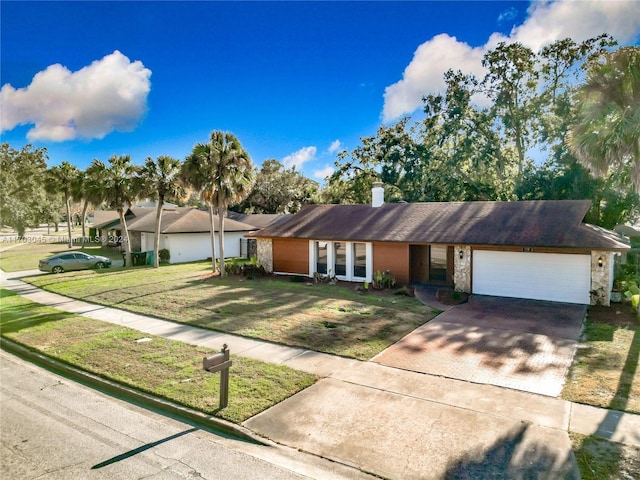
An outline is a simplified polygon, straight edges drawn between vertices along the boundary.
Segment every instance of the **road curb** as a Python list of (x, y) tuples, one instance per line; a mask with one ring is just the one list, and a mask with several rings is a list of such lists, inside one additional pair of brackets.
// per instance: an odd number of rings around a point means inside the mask
[(128, 386), (123, 385), (77, 368), (28, 348), (4, 337), (0, 337), (0, 348), (23, 359), (57, 374), (115, 397), (164, 414), (168, 414), (180, 420), (185, 420), (239, 439), (262, 445), (269, 446), (274, 444), (256, 435), (248, 429), (230, 422), (149, 394)]

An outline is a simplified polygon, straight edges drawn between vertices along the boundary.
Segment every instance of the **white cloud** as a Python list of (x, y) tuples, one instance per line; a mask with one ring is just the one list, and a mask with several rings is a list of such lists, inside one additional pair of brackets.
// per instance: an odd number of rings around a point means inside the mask
[(341, 147), (342, 146), (340, 141), (338, 140), (334, 140), (336, 141), (332, 142), (328, 149), (328, 151), (331, 155), (332, 154), (338, 151)]
[(481, 62), (484, 50), (480, 48), (473, 48), (446, 34), (441, 34), (419, 46), (415, 53), (412, 61), (405, 69), (402, 80), (386, 88), (384, 96), (385, 100), (383, 116), (384, 121), (389, 121), (416, 110), (422, 105), (422, 97), (428, 93), (444, 91), (445, 87), (443, 75), (450, 68), (459, 69), (466, 73), (482, 74)]
[(517, 15), (517, 10), (514, 8), (509, 8), (500, 14), (497, 20), (499, 24), (513, 20)]
[(0, 91), (1, 122), (0, 131), (10, 130), (19, 125), (34, 124), (26, 136), (31, 141), (39, 140), (62, 141), (78, 138), (102, 138), (114, 130), (129, 131), (135, 128), (147, 110), (147, 97), (150, 90), (150, 71), (139, 61), (132, 62), (118, 50), (73, 73), (58, 63), (36, 74), (28, 87), (16, 89), (9, 84), (5, 84)]
[(319, 180), (324, 180), (334, 172), (334, 168), (328, 166), (324, 168), (323, 169), (314, 171), (313, 174), (314, 178), (321, 179)]
[(483, 46), (474, 48), (446, 34), (439, 34), (418, 47), (410, 64), (406, 67), (401, 80), (385, 88), (382, 116), (383, 121), (387, 122), (414, 111), (422, 106), (422, 97), (430, 93), (444, 92), (443, 74), (449, 69), (457, 70), (483, 77), (484, 73), (481, 63), (483, 55), (502, 41), (509, 42), (520, 42), (536, 51), (543, 46), (556, 40), (570, 37), (575, 41), (581, 41), (608, 32), (622, 44), (635, 41), (640, 34), (640, 0), (616, 1), (586, 0), (578, 1), (533, 2), (527, 12), (529, 18), (521, 25), (513, 28), (508, 36), (496, 33), (492, 34)]
[(283, 164), (287, 169), (295, 166), (296, 170), (300, 170), (303, 164), (309, 161), (314, 160), (318, 149), (314, 146), (307, 146), (309, 147), (304, 147), (297, 151), (289, 155), (285, 156), (282, 160)]

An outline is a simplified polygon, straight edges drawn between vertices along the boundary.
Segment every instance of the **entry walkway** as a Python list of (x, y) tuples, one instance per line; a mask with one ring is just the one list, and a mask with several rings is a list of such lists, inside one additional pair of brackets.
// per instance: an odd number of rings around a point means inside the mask
[(133, 328), (147, 334), (157, 335), (218, 350), (226, 342), (233, 354), (280, 364), (326, 377), (307, 389), (245, 422), (245, 426), (275, 441), (385, 477), (398, 478), (455, 478), (469, 474), (482, 477), (482, 472), (495, 476), (497, 471), (515, 478), (526, 476), (534, 469), (564, 478), (579, 478), (567, 432), (598, 435), (625, 444), (640, 446), (640, 416), (579, 405), (555, 398), (404, 370), (207, 330), (75, 300), (39, 289), (19, 280), (24, 272), (9, 274), (0, 271), (1, 285), (33, 301), (87, 317)]

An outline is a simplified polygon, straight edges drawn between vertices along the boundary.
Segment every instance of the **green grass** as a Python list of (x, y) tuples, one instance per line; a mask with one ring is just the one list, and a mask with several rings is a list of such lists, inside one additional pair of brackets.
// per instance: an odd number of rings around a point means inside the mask
[(570, 371), (562, 393), (562, 398), (575, 402), (640, 414), (640, 370), (637, 365), (640, 354), (640, 322), (628, 305), (613, 305), (609, 307), (590, 307), (584, 330)]
[[(229, 407), (218, 410), (219, 394), (219, 375), (202, 371), (202, 357), (212, 351), (179, 342), (143, 334), (135, 330), (81, 317), (32, 302), (0, 288), (2, 311), (0, 325), (3, 336), (44, 354), (100, 376), (236, 423), (241, 422), (311, 385), (317, 380), (315, 376), (286, 367), (232, 355), (233, 365), (230, 370)], [(152, 338), (149, 342), (135, 342), (143, 337)]]
[[(10, 272), (37, 269), (39, 260), (61, 252), (65, 252), (70, 250), (67, 243), (49, 243), (45, 237), (33, 237), (45, 240), (34, 243), (21, 243), (14, 247), (15, 242), (4, 243), (0, 243), (0, 267), (6, 272)], [(114, 260), (122, 260), (122, 253), (115, 248), (107, 247), (103, 247), (99, 244), (93, 243), (81, 248), (80, 244), (75, 244), (71, 251), (81, 251), (93, 255), (99, 255), (108, 257)], [(10, 245), (11, 248), (1, 251)]]
[(580, 472), (583, 480), (615, 480), (636, 479), (640, 478), (640, 448), (620, 444), (590, 436), (570, 434), (574, 451)]
[(308, 285), (272, 277), (250, 280), (233, 276), (223, 279), (209, 275), (211, 267), (207, 262), (166, 266), (159, 269), (141, 268), (133, 270), (87, 271), (28, 278), (28, 282), (48, 290), (75, 298), (124, 309), (191, 325), (359, 359), (367, 360), (435, 316), (435, 312), (414, 298), (395, 295), (390, 292), (363, 294), (356, 292), (353, 285)]

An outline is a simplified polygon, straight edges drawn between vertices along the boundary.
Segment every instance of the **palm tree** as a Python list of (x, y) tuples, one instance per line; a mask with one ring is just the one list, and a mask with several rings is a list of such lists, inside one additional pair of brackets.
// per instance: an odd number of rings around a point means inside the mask
[(84, 248), (86, 237), (86, 218), (88, 209), (90, 205), (97, 206), (103, 201), (102, 183), (95, 165), (91, 164), (85, 171), (79, 171), (77, 176), (72, 180), (72, 197), (75, 201), (82, 202), (81, 225), (82, 223), (82, 245)]
[(224, 221), (229, 205), (240, 202), (248, 196), (252, 188), (255, 176), (252, 160), (237, 138), (229, 132), (213, 131), (211, 135), (211, 148), (217, 161), (216, 176), (215, 202), (218, 210), (219, 223), (220, 267), (221, 278), (225, 276), (224, 249)]
[(156, 217), (154, 247), (154, 267), (159, 269), (159, 256), (161, 221), (162, 211), (164, 203), (167, 198), (175, 198), (184, 196), (184, 189), (178, 180), (181, 165), (180, 161), (169, 156), (159, 156), (155, 162), (152, 158), (147, 158), (146, 162), (140, 171), (139, 177), (142, 185), (142, 190), (147, 194), (158, 199)]
[(109, 167), (99, 160), (94, 160), (90, 167), (96, 176), (101, 182), (101, 186), (100, 191), (104, 202), (111, 208), (115, 209), (118, 213), (122, 227), (122, 241), (125, 245), (125, 258), (127, 266), (131, 266), (131, 247), (130, 238), (124, 214), (126, 210), (133, 202), (137, 198), (139, 185), (135, 177), (138, 169), (131, 163), (130, 156), (126, 155), (122, 156), (113, 155), (108, 161)]
[(237, 137), (228, 132), (212, 131), (209, 144), (197, 144), (185, 162), (183, 168), (183, 176), (188, 184), (200, 192), (203, 199), (209, 206), (209, 211), (211, 226), (212, 258), (214, 273), (216, 268), (215, 257), (214, 208), (218, 210), (219, 224), (220, 274), (225, 277), (224, 252), (224, 220), (227, 208), (231, 204), (240, 202), (249, 194), (252, 187), (255, 174), (250, 156), (244, 149)]
[(45, 188), (48, 193), (60, 193), (64, 196), (68, 236), (68, 247), (72, 248), (73, 244), (72, 235), (71, 210), (70, 206), (73, 191), (72, 187), (72, 183), (78, 175), (79, 170), (68, 162), (64, 161), (58, 166), (51, 167), (46, 173), (45, 182)]
[(624, 47), (616, 51), (604, 53), (591, 60), (587, 67), (587, 76), (584, 84), (579, 88), (577, 96), (577, 113), (575, 121), (569, 131), (568, 142), (571, 150), (582, 164), (589, 168), (598, 176), (605, 176), (611, 167), (622, 167), (631, 163), (634, 188), (640, 192), (640, 47)]

